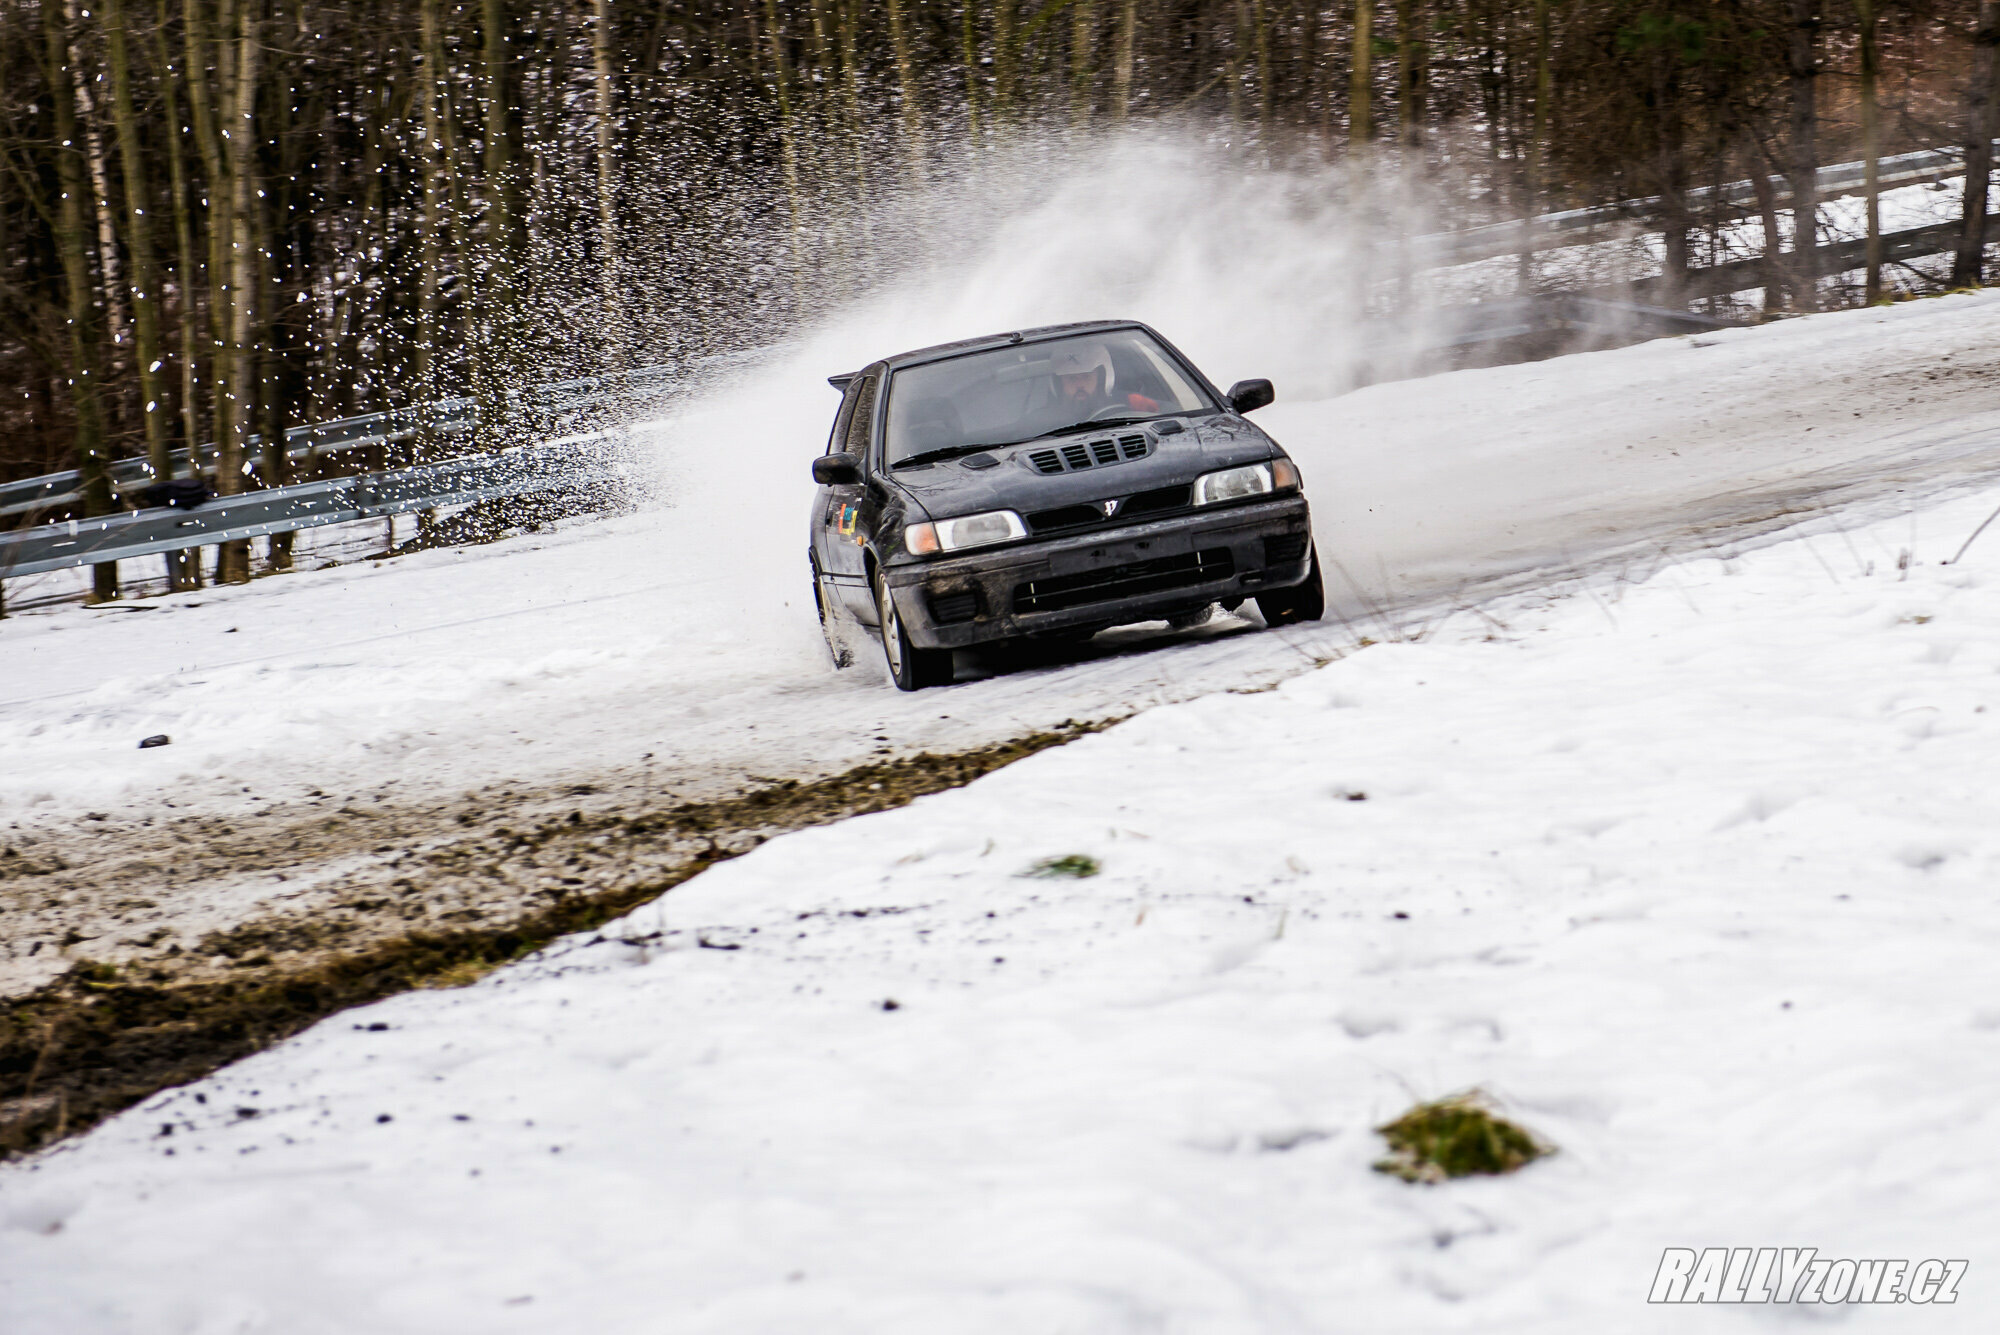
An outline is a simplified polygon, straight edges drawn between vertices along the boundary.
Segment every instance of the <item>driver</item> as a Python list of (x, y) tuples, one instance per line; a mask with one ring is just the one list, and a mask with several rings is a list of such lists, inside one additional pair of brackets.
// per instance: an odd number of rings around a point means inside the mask
[(1114, 369), (1108, 349), (1100, 342), (1067, 344), (1051, 354), (1050, 369), (1056, 401), (1079, 420), (1087, 419), (1113, 406), (1144, 413), (1158, 412), (1159, 402), (1135, 391), (1120, 396), (1113, 393)]

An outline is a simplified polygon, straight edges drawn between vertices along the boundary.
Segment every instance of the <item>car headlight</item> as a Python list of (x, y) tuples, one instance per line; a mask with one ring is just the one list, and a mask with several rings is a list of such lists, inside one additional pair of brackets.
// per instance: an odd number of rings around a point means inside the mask
[(1200, 506), (1220, 503), (1273, 492), (1275, 488), (1271, 465), (1266, 462), (1205, 474), (1194, 482), (1193, 505)]
[(1009, 509), (907, 526), (904, 535), (907, 550), (919, 556), (991, 545), (1027, 536), (1026, 526), (1019, 514)]

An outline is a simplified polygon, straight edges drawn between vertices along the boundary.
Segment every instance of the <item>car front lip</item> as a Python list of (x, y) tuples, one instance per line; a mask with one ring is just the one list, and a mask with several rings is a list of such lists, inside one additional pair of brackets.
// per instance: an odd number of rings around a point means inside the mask
[[(911, 642), (926, 648), (956, 647), (1092, 624), (1117, 624), (1149, 619), (1172, 609), (1230, 597), (1242, 597), (1299, 583), (1308, 575), (1307, 558), (1271, 565), (1264, 560), (1263, 538), (1310, 532), (1309, 510), (1303, 495), (1295, 494), (1066, 537), (1025, 542), (944, 559), (907, 562), (886, 567), (887, 582)], [(1225, 577), (1047, 611), (1017, 611), (1014, 594), (1019, 586), (1220, 549), (1230, 552), (1230, 573)], [(932, 616), (931, 601), (973, 592), (980, 610), (974, 619), (939, 624)]]

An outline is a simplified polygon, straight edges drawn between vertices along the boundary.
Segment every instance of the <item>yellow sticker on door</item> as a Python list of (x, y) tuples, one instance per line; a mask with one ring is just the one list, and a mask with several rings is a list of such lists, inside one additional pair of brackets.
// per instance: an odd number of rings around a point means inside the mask
[(862, 540), (857, 532), (859, 512), (858, 503), (848, 503), (841, 507), (837, 522), (837, 531), (842, 537), (852, 539), (858, 542)]

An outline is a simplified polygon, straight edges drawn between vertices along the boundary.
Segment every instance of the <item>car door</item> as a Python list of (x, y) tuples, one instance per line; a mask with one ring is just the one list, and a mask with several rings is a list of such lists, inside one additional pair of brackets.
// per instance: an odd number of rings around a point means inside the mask
[[(877, 512), (875, 490), (864, 483), (820, 487), (815, 528), (815, 553), (822, 575), (850, 612), (870, 625), (876, 620), (865, 568), (865, 544)], [(877, 365), (859, 374), (849, 385), (828, 452), (849, 452), (861, 460), (866, 473), (883, 369)]]

